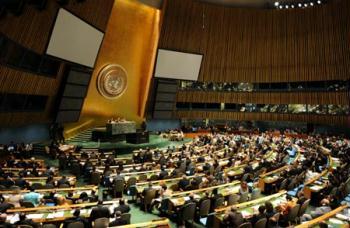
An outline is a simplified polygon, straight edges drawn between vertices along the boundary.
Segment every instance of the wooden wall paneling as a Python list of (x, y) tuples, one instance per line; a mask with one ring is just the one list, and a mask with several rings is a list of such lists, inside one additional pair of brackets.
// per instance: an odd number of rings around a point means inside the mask
[(4, 66), (0, 65), (0, 92), (9, 93), (13, 93), (43, 95), (51, 96), (55, 95), (58, 89), (61, 77), (63, 66), (61, 66), (57, 76), (54, 78), (38, 75), (31, 73), (18, 70)]
[[(53, 25), (59, 6), (55, 0), (48, 0), (46, 9), (39, 11), (32, 5), (26, 5), (24, 9), (23, 14), (19, 16), (15, 16), (9, 13), (5, 17), (0, 20), (1, 25), (0, 27), (0, 31), (11, 39), (32, 50), (38, 53), (43, 54), (45, 50), (47, 42), (48, 42), (51, 29)], [(71, 11), (98, 28), (103, 31), (105, 30), (108, 22), (110, 12), (114, 3), (114, 0), (104, 0), (102, 4), (100, 0), (90, 0), (82, 3), (78, 3), (75, 1), (71, 1), (65, 8)]]
[[(345, 80), (349, 78), (350, 58), (348, 36), (350, 30), (349, 23), (350, 17), (347, 13), (350, 9), (349, 1), (344, 0), (332, 1), (325, 5), (304, 9), (278, 10), (244, 9), (223, 7), (194, 1), (173, 0), (169, 2), (163, 25), (162, 33), (158, 47), (191, 52), (199, 50), (204, 54), (203, 64), (199, 79), (200, 81), (237, 82), (267, 82), (308, 81), (341, 79)], [(204, 23), (206, 28), (199, 30), (197, 25), (200, 20), (184, 20), (190, 18), (189, 15), (203, 15), (203, 11), (205, 15)]]
[[(55, 77), (47, 77), (0, 65), (0, 93), (16, 93), (23, 94), (44, 95), (49, 96), (45, 111), (39, 113), (35, 112), (31, 113), (0, 113), (0, 120), (1, 126), (5, 126), (19, 125), (27, 123), (37, 123), (50, 122), (53, 120), (52, 111), (54, 107), (57, 95), (62, 79), (64, 64), (62, 64), (58, 73)], [(46, 9), (39, 11), (32, 5), (26, 5), (22, 15), (16, 16), (9, 13), (3, 18), (0, 19), (0, 32), (12, 40), (18, 43), (28, 49), (30, 49), (39, 54), (44, 54), (45, 50), (56, 15), (60, 6), (57, 4), (56, 0), (48, 0)], [(64, 7), (99, 29), (105, 31), (114, 0), (104, 0), (103, 3), (99, 0), (89, 0), (78, 4), (77, 1), (72, 1)]]

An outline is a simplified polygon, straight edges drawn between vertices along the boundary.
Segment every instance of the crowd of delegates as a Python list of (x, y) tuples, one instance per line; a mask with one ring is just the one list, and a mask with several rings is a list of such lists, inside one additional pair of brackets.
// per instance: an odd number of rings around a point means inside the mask
[[(135, 165), (130, 169), (124, 170), (124, 164), (116, 159), (112, 156), (104, 156), (105, 160), (100, 157), (97, 163), (93, 164), (88, 158), (81, 168), (84, 175), (91, 176), (91, 173), (97, 172), (96, 166), (103, 166), (101, 183), (106, 187), (112, 188), (114, 183), (118, 180), (124, 180), (123, 174), (135, 172), (155, 170), (161, 170), (153, 180), (161, 180), (178, 177), (183, 177), (178, 182), (179, 191), (187, 191), (220, 185), (232, 181), (232, 178), (223, 173), (223, 169), (247, 163), (247, 165), (244, 169), (246, 177), (242, 183), (241, 192), (247, 182), (256, 182), (259, 173), (272, 171), (287, 164), (291, 157), (295, 156), (295, 150), (293, 154), (293, 144), (305, 149), (302, 160), (293, 164), (289, 169), (280, 173), (280, 179), (267, 193), (277, 192), (284, 179), (286, 187), (291, 184), (297, 175), (302, 177), (291, 186), (294, 187), (313, 178), (317, 174), (324, 170), (327, 164), (327, 157), (320, 150), (320, 145), (331, 150), (332, 155), (338, 157), (347, 165), (347, 156), (348, 144), (342, 145), (343, 140), (335, 138), (311, 137), (304, 139), (292, 139), (281, 136), (276, 137), (271, 134), (251, 135), (241, 135), (217, 134), (200, 136), (194, 140), (193, 145), (184, 145), (176, 154), (174, 148), (169, 148), (165, 151), (161, 150), (141, 150), (133, 155), (133, 161)], [(328, 186), (322, 194), (324, 202), (331, 201), (334, 207), (339, 205), (339, 194), (329, 194), (334, 186), (339, 186), (340, 182), (346, 180), (348, 172), (348, 166), (336, 170), (330, 174)], [(173, 190), (168, 188), (165, 184), (160, 183), (161, 187), (156, 198), (161, 199), (172, 193)], [(264, 157), (271, 149), (277, 153), (276, 157), (272, 160), (264, 159)], [(153, 187), (151, 183), (143, 192), (139, 193), (141, 200)], [(162, 212), (167, 210), (156, 202), (147, 210), (151, 210), (156, 205)], [(259, 159), (259, 164), (255, 167), (246, 162)], [(221, 166), (218, 161), (222, 159), (228, 159), (226, 166)], [(68, 154), (67, 161), (79, 160), (80, 159)], [(225, 152), (219, 155), (214, 152), (223, 148)], [(202, 169), (198, 170), (195, 165), (202, 163)], [(198, 150), (197, 146), (206, 145), (203, 150)], [(215, 191), (207, 194), (207, 196), (216, 195)], [(289, 207), (285, 207), (284, 214), (286, 215)], [(194, 175), (194, 178), (188, 179), (188, 175)], [(110, 166), (117, 166), (117, 169), (111, 169)]]
[(32, 156), (33, 152), (33, 144), (29, 143), (25, 144), (26, 143), (21, 143), (17, 144), (12, 141), (7, 145), (3, 144), (0, 144), (0, 152), (7, 152), (11, 153), (17, 157), (15, 158), (29, 158)]
[[(208, 199), (213, 202), (222, 196), (216, 188), (206, 192), (201, 199), (197, 199), (191, 193), (183, 206), (175, 208), (177, 213), (169, 213), (166, 202), (174, 191), (187, 191), (216, 186), (237, 180), (241, 181), (238, 194), (241, 195), (255, 191), (260, 174), (275, 170), (286, 165), (290, 165), (288, 169), (281, 171), (279, 180), (266, 191), (268, 195), (281, 189), (282, 184), (294, 188), (308, 181), (327, 168), (328, 157), (322, 150), (326, 149), (334, 157), (338, 158), (343, 165), (329, 173), (327, 185), (320, 193), (320, 205), (310, 212), (302, 217), (303, 221), (309, 220), (331, 210), (340, 205), (341, 201), (345, 196), (345, 182), (349, 176), (350, 145), (348, 141), (340, 137), (310, 136), (306, 138), (296, 138), (268, 133), (254, 134), (246, 133), (238, 135), (234, 134), (213, 134), (197, 136), (192, 142), (179, 148), (155, 149), (148, 149), (136, 151), (133, 155), (131, 163), (131, 168), (126, 166), (123, 159), (118, 159), (113, 155), (107, 155), (103, 153), (82, 153), (79, 157), (72, 153), (61, 152), (57, 155), (60, 165), (60, 169), (76, 166), (80, 169), (81, 175), (89, 179), (95, 174), (101, 175), (100, 184), (112, 191), (115, 184), (122, 181), (126, 187), (125, 174), (143, 171), (160, 170), (153, 175), (152, 180), (164, 180), (172, 178), (179, 178), (176, 184), (179, 188), (174, 190), (161, 181), (159, 182), (160, 188), (155, 188), (151, 182), (138, 195), (141, 205), (149, 191), (156, 191), (154, 199), (149, 205), (145, 205), (144, 210), (151, 212), (157, 209), (162, 215), (173, 217), (180, 225), (184, 225), (181, 217), (182, 211), (188, 204), (195, 203), (198, 209), (203, 200)], [(36, 176), (35, 172), (39, 164), (22, 160), (16, 161), (14, 156), (2, 164), (7, 167), (17, 167), (24, 168), (25, 172), (19, 174), (19, 178), (15, 180), (0, 169), (1, 180), (0, 185), (8, 187), (15, 185), (30, 189), (29, 193), (9, 199), (5, 197), (0, 197), (1, 202), (0, 207), (5, 212), (9, 205), (20, 205), (21, 200), (29, 201), (35, 206), (44, 204), (48, 201), (57, 205), (68, 205), (80, 202), (97, 202), (97, 195), (93, 192), (90, 196), (83, 192), (78, 198), (73, 198), (71, 194), (64, 196), (59, 195), (54, 192), (44, 195), (37, 193), (24, 182), (20, 185), (15, 182), (29, 174)], [(266, 217), (273, 224), (276, 212), (280, 213), (279, 224), (287, 225), (288, 214), (296, 203), (301, 204), (306, 200), (300, 188), (296, 194), (297, 200), (288, 195), (284, 203), (274, 208), (271, 203), (267, 202), (260, 206), (256, 214), (250, 218), (244, 218), (234, 206), (225, 213), (223, 224), (229, 227), (235, 227), (245, 222), (247, 219), (254, 224), (260, 219)], [(90, 222), (96, 219), (96, 215), (116, 219), (110, 223), (114, 225), (124, 224), (121, 218), (121, 214), (126, 213), (131, 209), (121, 199), (119, 208), (112, 213), (108, 212), (100, 201), (89, 217)], [(224, 170), (236, 167), (245, 164), (243, 177), (239, 175), (229, 176)], [(48, 182), (53, 181), (54, 170), (48, 167), (40, 175), (48, 177)], [(296, 147), (303, 150), (302, 158), (292, 163), (296, 157)], [(76, 209), (72, 221), (80, 220), (85, 223), (80, 216), (80, 212)], [(65, 176), (54, 185), (69, 184)], [(214, 212), (215, 207), (211, 206), (210, 212)], [(272, 152), (271, 156), (266, 155)], [(296, 177), (300, 177), (296, 182)]]
[[(110, 218), (109, 226), (117, 226), (129, 224), (127, 220), (121, 216), (123, 213), (127, 213), (130, 211), (130, 207), (125, 203), (124, 199), (119, 199), (119, 206), (115, 207), (113, 211), (111, 212), (109, 207), (105, 206), (101, 200), (97, 201), (97, 200), (92, 202), (97, 202), (97, 206), (92, 209), (88, 218), (81, 216), (81, 211), (79, 208), (74, 210), (73, 216), (63, 221), (63, 226), (64, 228), (68, 227), (69, 224), (77, 222), (81, 222), (85, 225), (83, 226), (88, 228), (93, 227), (93, 223), (96, 219), (103, 218)], [(27, 218), (25, 213), (19, 213), (18, 217), (18, 221), (13, 224), (7, 222), (7, 213), (0, 213), (0, 227), (11, 228), (17, 227), (20, 225), (26, 225), (34, 227), (34, 228), (41, 227), (41, 224), (35, 222)]]

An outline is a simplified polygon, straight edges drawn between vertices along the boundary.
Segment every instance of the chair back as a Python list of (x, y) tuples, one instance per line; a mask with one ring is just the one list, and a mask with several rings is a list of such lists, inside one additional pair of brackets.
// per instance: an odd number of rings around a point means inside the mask
[(83, 225), (85, 224), (79, 221), (71, 223), (70, 222), (67, 226), (67, 228), (84, 228), (85, 226)]
[(236, 194), (232, 194), (228, 196), (228, 202), (227, 206), (233, 205), (237, 204), (240, 198), (240, 196)]
[(119, 193), (124, 191), (124, 180), (120, 179), (119, 179), (115, 181), (114, 186), (114, 190), (115, 192), (119, 192)]
[(259, 220), (254, 224), (254, 228), (265, 228), (267, 223), (267, 219), (265, 218), (263, 218)]
[(215, 200), (213, 207), (215, 209), (223, 206), (224, 205), (224, 201), (225, 201), (224, 197), (220, 197), (216, 199)]
[(242, 203), (248, 201), (248, 198), (249, 194), (250, 193), (246, 192), (242, 194), (241, 195), (239, 199), (239, 203)]
[(177, 183), (170, 186), (170, 188), (171, 190), (175, 192), (175, 191), (179, 191), (179, 187)]
[(81, 168), (79, 163), (75, 162), (73, 162), (71, 166), (71, 170), (72, 174), (73, 174), (78, 177), (81, 175)]
[(333, 187), (330, 193), (330, 195), (336, 195), (338, 191), (338, 187)]
[(182, 173), (185, 173), (186, 171), (186, 162), (185, 161), (181, 163), (179, 168)]
[(109, 224), (109, 218), (99, 218), (94, 221), (94, 226), (92, 227), (97, 228), (107, 228)]
[(277, 225), (279, 221), (280, 215), (280, 213), (277, 213), (275, 214), (271, 217), (269, 218), (268, 222), (267, 227), (273, 227)]
[(298, 217), (300, 217), (305, 214), (306, 211), (309, 205), (310, 201), (310, 199), (307, 199), (300, 207), (298, 214)]
[[(14, 185), (9, 188), (11, 191), (20, 190), (21, 190), (21, 187)], [(42, 184), (38, 183), (34, 183), (33, 182), (32, 187), (34, 188), (36, 187), (33, 187), (33, 186), (37, 186), (35, 185), (39, 186), (40, 185), (39, 189), (41, 186), (42, 188)]]
[(100, 173), (96, 172), (92, 172), (90, 182), (90, 184), (97, 185), (99, 185), (101, 181), (101, 177)]
[(196, 204), (194, 203), (189, 203), (185, 205), (184, 206), (182, 210), (182, 220), (185, 221), (189, 221), (194, 220), (196, 208)]
[(131, 222), (131, 214), (129, 213), (123, 213), (121, 216), (121, 218), (127, 221), (127, 224), (130, 224)]
[(245, 222), (247, 223), (244, 223), (237, 227), (240, 228), (252, 228), (252, 224), (249, 222)]
[(292, 180), (287, 187), (288, 190), (291, 190), (296, 187), (297, 183), (297, 177), (293, 178)]
[(285, 190), (287, 187), (288, 179), (284, 179), (281, 183), (280, 188), (279, 186), (279, 190)]
[(248, 178), (250, 174), (249, 173), (245, 173), (242, 177), (241, 181), (246, 181)]
[(54, 187), (54, 185), (49, 183), (45, 184), (44, 188), (47, 189), (53, 189)]
[(215, 213), (210, 213), (207, 218), (206, 223), (202, 225), (205, 225), (205, 227), (210, 228), (214, 227), (215, 219), (215, 214), (217, 213), (213, 212)]
[(133, 160), (131, 159), (125, 159), (125, 165), (133, 164)]
[(44, 186), (40, 183), (33, 183), (31, 187), (34, 189), (42, 189), (43, 187)]
[(136, 185), (137, 181), (136, 177), (132, 177), (128, 178), (128, 179), (126, 183), (126, 189), (129, 189), (130, 187), (131, 186)]
[(151, 175), (150, 180), (150, 181), (154, 181), (158, 180), (159, 176), (158, 178), (158, 175), (155, 174)]
[(63, 184), (59, 185), (59, 188), (67, 188), (71, 187), (67, 184)]
[(144, 200), (144, 204), (148, 205), (151, 204), (152, 200), (154, 199), (156, 195), (156, 191), (155, 189), (151, 189), (151, 190), (146, 191), (146, 194)]
[(298, 205), (297, 203), (289, 212), (287, 218), (288, 222), (294, 222), (296, 219), (297, 218), (300, 207), (299, 203)]
[(20, 201), (20, 205), (21, 207), (30, 208), (34, 208), (35, 207), (33, 203), (32, 202), (24, 201)]
[(251, 199), (249, 200), (254, 200), (260, 198), (261, 196), (261, 190), (259, 188), (255, 188), (252, 193), (251, 195)]
[(138, 181), (140, 182), (147, 181), (147, 175), (145, 174), (140, 174), (138, 177)]
[(199, 215), (200, 217), (204, 217), (208, 215), (209, 214), (210, 206), (211, 202), (210, 199), (205, 199), (207, 200), (203, 200), (200, 205), (199, 208)]

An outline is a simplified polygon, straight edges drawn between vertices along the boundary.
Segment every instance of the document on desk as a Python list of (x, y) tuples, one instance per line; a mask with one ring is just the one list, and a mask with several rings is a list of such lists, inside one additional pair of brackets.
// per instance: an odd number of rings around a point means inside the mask
[(28, 218), (31, 219), (38, 219), (43, 218), (43, 214), (29, 214), (25, 216)]
[(241, 213), (244, 218), (248, 217), (252, 214), (248, 212), (249, 211), (243, 210), (242, 209)]
[(60, 217), (64, 217), (64, 211), (57, 211), (59, 212), (52, 213), (55, 218)]
[(320, 186), (315, 185), (315, 186), (310, 187), (311, 190), (318, 191), (322, 189), (324, 187)]
[(54, 218), (54, 214), (53, 213), (49, 213), (46, 218), (47, 219), (53, 219)]
[(18, 220), (19, 222), (19, 214), (14, 214), (14, 215), (9, 218), (8, 218), (10, 223), (13, 224), (17, 222)]

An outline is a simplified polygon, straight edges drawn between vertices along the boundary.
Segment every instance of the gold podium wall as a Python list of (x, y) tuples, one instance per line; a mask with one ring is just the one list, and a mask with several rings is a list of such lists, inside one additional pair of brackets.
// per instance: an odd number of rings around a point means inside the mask
[[(78, 123), (70, 124), (66, 124), (65, 129), (66, 137), (70, 137), (82, 131), (92, 127), (105, 125), (107, 119), (118, 116), (138, 123), (142, 122), (150, 83), (153, 71), (159, 35), (161, 11), (147, 6), (132, 0), (115, 0), (105, 35), (94, 70), (88, 91)], [(117, 64), (122, 66), (127, 72), (127, 87), (124, 93), (116, 99), (108, 99), (103, 97), (99, 92), (97, 88), (97, 80), (99, 71), (108, 64)]]

